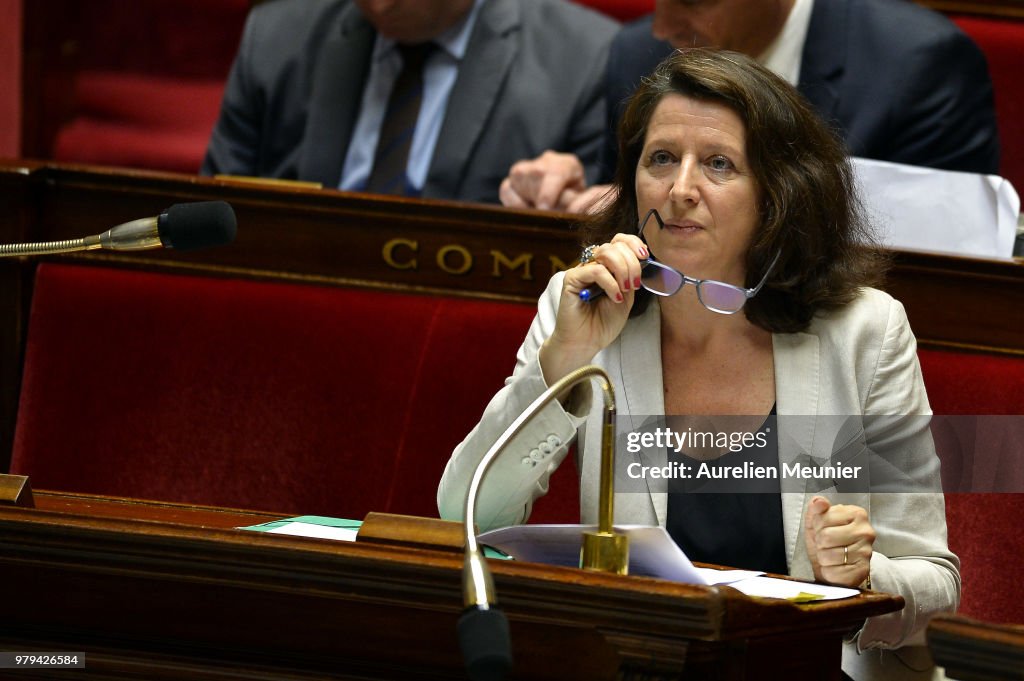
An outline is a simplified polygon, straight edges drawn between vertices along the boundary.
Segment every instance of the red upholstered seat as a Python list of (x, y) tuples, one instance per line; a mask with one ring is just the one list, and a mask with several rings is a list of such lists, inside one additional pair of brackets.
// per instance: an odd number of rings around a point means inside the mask
[(1024, 358), (1012, 356), (999, 356), (987, 354), (944, 350), (919, 349), (918, 354), (932, 410), (936, 414), (972, 414), (995, 415), (1024, 414)]
[[(960, 557), (963, 588), (960, 612), (986, 621), (1024, 623), (1024, 602), (1017, 595), (1022, 577), (1019, 557), (1024, 555), (1024, 537), (1017, 522), (1024, 503), (1024, 493), (946, 493), (946, 510), (950, 548)], [(1001, 477), (1019, 479), (1024, 454), (1011, 438), (993, 437), (992, 430), (998, 427), (1019, 434), (1024, 412), (1024, 358), (923, 349), (918, 352), (933, 411), (941, 415), (1016, 415), (1013, 422), (987, 419), (974, 428), (971, 422), (964, 420), (960, 440), (969, 434), (968, 450), (982, 448), (976, 455), (1000, 459)], [(943, 456), (943, 473), (945, 482), (950, 461), (937, 433), (937, 446)], [(1003, 451), (986, 450), (987, 441), (1001, 444)], [(973, 461), (954, 462), (965, 467), (963, 474), (969, 474)], [(1016, 489), (1014, 481), (1008, 481), (1009, 489)]]
[(654, 11), (654, 0), (574, 0), (580, 4), (590, 7), (624, 23)]
[[(37, 272), (11, 472), (30, 475), (34, 487), (308, 514), (360, 518), (372, 510), (436, 516), (435, 488), (452, 449), (478, 419), (484, 405), (513, 367), (515, 352), (533, 315), (534, 306), (339, 288), (138, 272), (111, 268), (42, 264)], [(571, 464), (559, 470), (557, 492), (539, 504), (533, 521), (578, 519), (578, 496)]]
[(55, 140), (53, 156), (57, 161), (152, 169), (190, 174), (198, 173), (208, 142), (211, 125), (187, 130), (141, 126), (123, 121), (114, 122), (79, 116), (61, 129)]
[(198, 172), (218, 113), (224, 88), (223, 79), (194, 79), (102, 71), (89, 71), (78, 74), (75, 87), (76, 116), (58, 131), (53, 150), (54, 160), (160, 169), (193, 174)]
[(1020, 598), (1021, 578), (1020, 558), (1024, 553), (1024, 543), (1018, 522), (1024, 502), (1024, 494), (1015, 493), (967, 494), (946, 494), (946, 510), (949, 547), (961, 560), (962, 597), (959, 612), (985, 621), (1024, 624), (1024, 604)]
[(47, 104), (53, 121), (52, 141), (47, 139), (46, 156), (58, 160), (198, 173), (218, 111), (225, 83), (252, 0), (137, 0), (128, 3), (111, 0), (92, 0), (67, 4), (68, 12), (45, 19), (61, 24), (52, 34), (72, 36), (59, 45), (49, 43), (45, 49), (62, 51), (60, 64), (68, 70), (67, 80), (48, 87), (60, 87), (61, 97)]

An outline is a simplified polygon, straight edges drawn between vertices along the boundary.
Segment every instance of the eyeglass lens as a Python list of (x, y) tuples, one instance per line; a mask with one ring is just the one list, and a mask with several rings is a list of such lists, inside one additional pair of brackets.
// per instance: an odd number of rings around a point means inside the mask
[[(697, 285), (698, 296), (705, 307), (720, 312), (732, 313), (742, 309), (747, 299), (745, 291), (729, 284), (712, 280), (704, 280)], [(685, 282), (684, 276), (676, 270), (651, 259), (644, 265), (641, 275), (641, 282), (644, 288), (657, 295), (670, 296), (678, 292)]]
[(644, 288), (658, 295), (669, 296), (675, 294), (682, 286), (684, 282), (682, 274), (650, 259), (644, 266), (641, 273), (641, 282)]
[(746, 292), (731, 285), (711, 280), (707, 280), (698, 285), (698, 293), (702, 303), (705, 307), (724, 312), (736, 312), (744, 306), (747, 299)]

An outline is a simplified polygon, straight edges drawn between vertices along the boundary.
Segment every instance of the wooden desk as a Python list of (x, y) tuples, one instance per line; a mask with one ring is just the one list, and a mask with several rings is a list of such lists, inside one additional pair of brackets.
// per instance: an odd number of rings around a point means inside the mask
[(927, 631), (928, 644), (935, 662), (944, 667), (948, 678), (966, 681), (1007, 681), (1024, 679), (1024, 626), (991, 624), (955, 615), (939, 615), (930, 622)]
[[(459, 554), (272, 535), (231, 529), (275, 519), (275, 515), (36, 491), (36, 510), (0, 506), (0, 573), (5, 584), (0, 632), (0, 650), (86, 652), (86, 665), (74, 678), (217, 679), (465, 679), (454, 628), (461, 608)], [(841, 636), (867, 617), (900, 609), (899, 597), (867, 592), (853, 599), (806, 605), (747, 597), (728, 587), (704, 587), (522, 563), (492, 561), (499, 598), (510, 619), (516, 679), (628, 679), (713, 678), (732, 679), (763, 678), (767, 668), (792, 678), (838, 679)], [(33, 673), (5, 671), (4, 678), (40, 678)]]
[[(339, 286), (354, 286), (517, 301), (533, 304), (551, 275), (574, 261), (580, 247), (574, 216), (474, 204), (397, 198), (279, 185), (263, 185), (174, 174), (21, 161), (0, 163), (0, 243), (58, 240), (96, 234), (125, 221), (156, 214), (177, 202), (222, 199), (232, 203), (240, 221), (237, 241), (229, 247), (183, 254), (168, 250), (133, 253), (96, 253), (62, 256), (118, 266)], [(920, 345), (927, 347), (947, 347), (1024, 354), (1024, 328), (1014, 315), (1024, 308), (1024, 265), (1017, 262), (973, 259), (926, 253), (898, 252), (886, 288), (903, 302)], [(0, 260), (0, 471), (6, 471), (12, 438), (35, 260)]]

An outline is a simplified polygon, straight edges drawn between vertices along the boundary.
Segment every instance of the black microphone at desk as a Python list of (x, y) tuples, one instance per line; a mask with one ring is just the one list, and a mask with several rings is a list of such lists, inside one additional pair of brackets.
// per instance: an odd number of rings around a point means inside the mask
[(235, 213), (230, 205), (223, 201), (174, 204), (158, 216), (139, 219), (118, 225), (101, 234), (77, 239), (49, 242), (0, 245), (0, 257), (45, 255), (102, 249), (107, 250), (130, 251), (164, 248), (186, 251), (228, 244), (235, 239), (237, 228)]

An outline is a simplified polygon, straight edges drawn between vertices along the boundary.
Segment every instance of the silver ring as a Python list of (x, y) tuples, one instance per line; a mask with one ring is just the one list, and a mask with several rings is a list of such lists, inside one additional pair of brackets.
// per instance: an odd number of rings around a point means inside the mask
[(844, 546), (844, 559), (843, 564), (844, 566), (848, 564), (848, 546)]
[(595, 253), (596, 245), (588, 245), (583, 248), (581, 253), (580, 260), (580, 265), (584, 265), (595, 261)]

